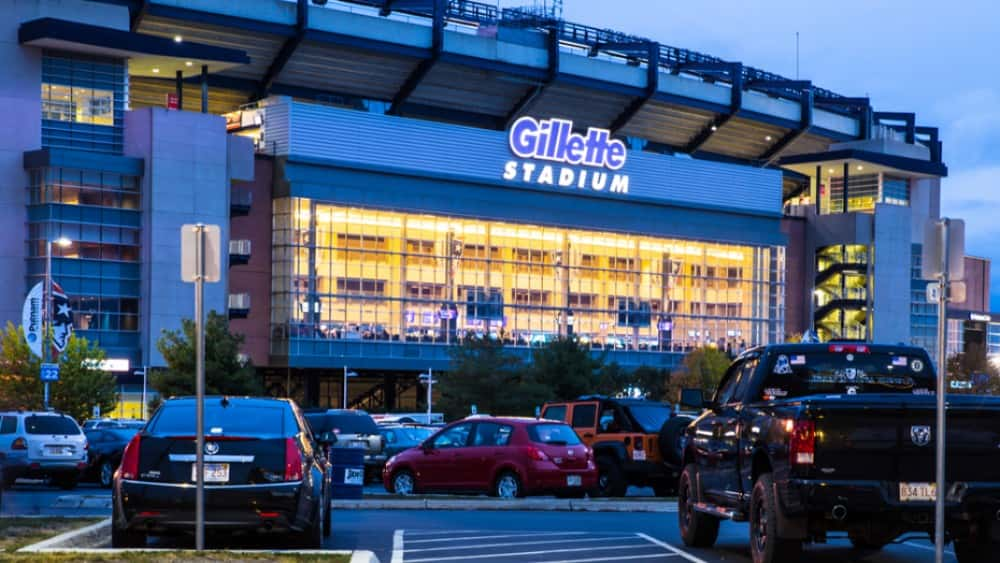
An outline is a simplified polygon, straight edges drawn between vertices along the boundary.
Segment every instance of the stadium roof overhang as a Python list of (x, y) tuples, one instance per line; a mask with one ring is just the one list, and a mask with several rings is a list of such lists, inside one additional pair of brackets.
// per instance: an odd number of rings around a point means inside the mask
[(19, 43), (23, 45), (111, 57), (126, 58), (130, 60), (129, 73), (135, 76), (171, 76), (175, 71), (200, 72), (203, 65), (210, 74), (225, 71), (251, 62), (245, 52), (234, 49), (167, 38), (54, 18), (42, 18), (21, 23), (18, 32)]
[(388, 113), (501, 129), (521, 115), (571, 118), (579, 128), (599, 127), (648, 140), (650, 149), (773, 166), (783, 156), (827, 150), (832, 143), (865, 138), (871, 133), (872, 109), (867, 99), (843, 97), (801, 80), (791, 80), (736, 63), (626, 35), (562, 21), (547, 20), (475, 1), (413, 0), (333, 0), (320, 7), (306, 0), (205, 1), (196, 9), (150, 0), (99, 0), (129, 7), (133, 31), (245, 51), (250, 64), (228, 69), (211, 78), (210, 85), (228, 96), (249, 101), (275, 94), (353, 105), (373, 100), (384, 102)]
[(846, 169), (850, 175), (883, 173), (908, 178), (937, 178), (947, 176), (947, 167), (942, 163), (896, 155), (855, 149), (842, 149), (822, 153), (794, 155), (780, 159), (779, 165), (784, 168), (814, 178), (818, 173), (822, 176), (843, 176)]

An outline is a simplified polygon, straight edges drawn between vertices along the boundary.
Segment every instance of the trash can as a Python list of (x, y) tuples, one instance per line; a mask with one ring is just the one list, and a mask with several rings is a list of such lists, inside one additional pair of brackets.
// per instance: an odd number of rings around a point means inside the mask
[(332, 482), (331, 495), (333, 499), (361, 499), (363, 494), (364, 477), (365, 473), (364, 462), (365, 450), (360, 448), (332, 447), (330, 451), (330, 459), (332, 467)]

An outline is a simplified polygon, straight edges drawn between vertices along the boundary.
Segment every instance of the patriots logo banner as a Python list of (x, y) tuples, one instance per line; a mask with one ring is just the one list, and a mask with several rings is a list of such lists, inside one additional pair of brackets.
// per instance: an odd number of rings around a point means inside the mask
[(53, 347), (59, 352), (65, 351), (68, 341), (73, 329), (73, 319), (68, 297), (59, 285), (53, 281), (52, 284), (52, 329)]

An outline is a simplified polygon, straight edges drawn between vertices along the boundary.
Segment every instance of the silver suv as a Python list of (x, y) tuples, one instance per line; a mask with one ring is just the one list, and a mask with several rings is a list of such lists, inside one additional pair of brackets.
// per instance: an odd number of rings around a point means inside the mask
[(15, 411), (11, 412), (0, 412), (0, 462), (3, 466), (3, 488), (10, 488), (18, 478), (50, 478), (53, 484), (68, 490), (76, 487), (82, 471), (86, 467), (88, 443), (85, 436), (74, 419), (62, 413), (52, 412)]

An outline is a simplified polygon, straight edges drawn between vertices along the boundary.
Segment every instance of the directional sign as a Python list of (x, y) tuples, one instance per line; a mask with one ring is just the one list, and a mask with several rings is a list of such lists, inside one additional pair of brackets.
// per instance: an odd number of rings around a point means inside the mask
[(43, 363), (40, 367), (40, 380), (44, 382), (54, 382), (59, 381), (59, 364), (51, 363)]

